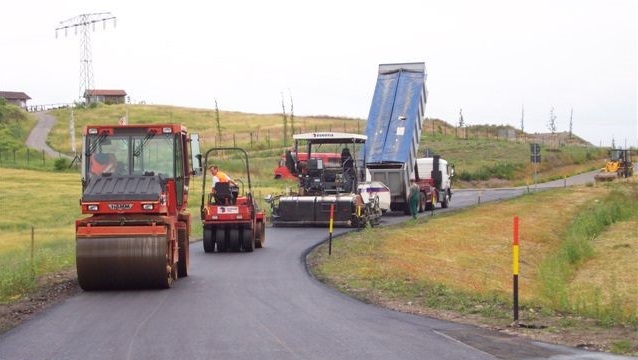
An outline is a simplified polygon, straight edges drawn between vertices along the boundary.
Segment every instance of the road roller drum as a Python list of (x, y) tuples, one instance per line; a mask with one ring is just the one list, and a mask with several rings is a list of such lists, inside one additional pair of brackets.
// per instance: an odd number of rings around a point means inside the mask
[(86, 290), (124, 288), (168, 288), (173, 278), (171, 274), (172, 266), (168, 264), (166, 255), (168, 246), (166, 234), (151, 236), (111, 237), (77, 237), (76, 242), (76, 261), (79, 285)]

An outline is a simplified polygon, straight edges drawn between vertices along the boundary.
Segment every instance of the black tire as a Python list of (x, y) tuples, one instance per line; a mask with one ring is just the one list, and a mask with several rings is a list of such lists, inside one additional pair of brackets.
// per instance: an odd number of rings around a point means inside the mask
[(235, 252), (239, 252), (241, 248), (240, 234), (240, 230), (238, 229), (229, 229), (228, 233), (229, 247), (230, 251)]
[(245, 252), (253, 252), (255, 245), (255, 235), (253, 229), (247, 227), (243, 229), (242, 230), (242, 247)]
[(228, 242), (226, 236), (226, 232), (224, 227), (220, 227), (215, 230), (215, 238), (218, 252), (226, 252), (228, 248)]
[(441, 203), (441, 207), (443, 208), (447, 208), (449, 207), (450, 197), (448, 192), (446, 192), (446, 194), (442, 202)]
[(203, 244), (205, 253), (210, 253), (214, 252), (215, 246), (215, 241), (213, 237), (213, 230), (209, 228), (204, 228), (203, 237)]
[(426, 205), (426, 200), (425, 196), (422, 192), (420, 193), (419, 194), (418, 213), (421, 213), (425, 211)]
[(179, 249), (178, 254), (179, 254), (179, 258), (177, 266), (177, 274), (179, 278), (186, 277), (188, 276), (189, 262), (189, 244), (190, 246), (189, 240), (188, 233), (186, 229), (179, 229), (178, 232)]
[(255, 239), (255, 247), (258, 248), (262, 248), (265, 243), (265, 224), (262, 222), (257, 222), (257, 225)]

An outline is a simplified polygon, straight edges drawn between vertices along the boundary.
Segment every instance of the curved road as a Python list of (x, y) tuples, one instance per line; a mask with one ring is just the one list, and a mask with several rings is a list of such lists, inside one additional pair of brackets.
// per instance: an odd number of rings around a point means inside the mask
[[(480, 328), (397, 312), (369, 305), (347, 297), (323, 285), (309, 275), (305, 267), (305, 255), (313, 247), (326, 239), (327, 230), (312, 228), (268, 228), (266, 247), (251, 253), (205, 254), (201, 242), (192, 244), (190, 276), (175, 282), (172, 288), (167, 290), (84, 292), (57, 305), (28, 322), (0, 336), (0, 360), (36, 359), (352, 359), (619, 359), (624, 357), (595, 353), (508, 336)], [(469, 191), (460, 191), (454, 194), (453, 205), (459, 207), (475, 203), (477, 193)], [(484, 191), (485, 200), (521, 194), (522, 188), (498, 191)], [(387, 223), (405, 220), (405, 216), (388, 216), (383, 219)], [(346, 231), (338, 228), (337, 234)]]
[(64, 155), (53, 149), (46, 142), (48, 134), (57, 121), (55, 117), (47, 112), (37, 112), (35, 113), (39, 120), (37, 125), (33, 128), (26, 141), (26, 145), (32, 148), (45, 151), (49, 156), (54, 157), (63, 156), (68, 158), (68, 156)]

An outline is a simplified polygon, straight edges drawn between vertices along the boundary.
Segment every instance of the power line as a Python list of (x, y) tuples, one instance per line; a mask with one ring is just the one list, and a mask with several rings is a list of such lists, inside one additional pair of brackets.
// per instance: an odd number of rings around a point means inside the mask
[(85, 91), (94, 88), (90, 32), (91, 28), (95, 32), (95, 24), (101, 22), (105, 30), (108, 21), (112, 20), (115, 28), (116, 24), (116, 17), (109, 12), (103, 12), (99, 13), (92, 13), (82, 14), (60, 22), (60, 26), (55, 29), (57, 39), (58, 35), (58, 30), (63, 30), (66, 37), (69, 29), (73, 29), (76, 36), (80, 31), (80, 48), (81, 52), (80, 67), (79, 98), (81, 99), (85, 96)]

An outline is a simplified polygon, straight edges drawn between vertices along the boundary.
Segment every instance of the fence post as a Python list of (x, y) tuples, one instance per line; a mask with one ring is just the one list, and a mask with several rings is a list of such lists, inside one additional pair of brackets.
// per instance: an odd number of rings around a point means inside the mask
[(31, 245), (30, 254), (31, 268), (32, 278), (35, 279), (35, 272), (34, 253), (34, 228), (32, 225), (31, 230)]

